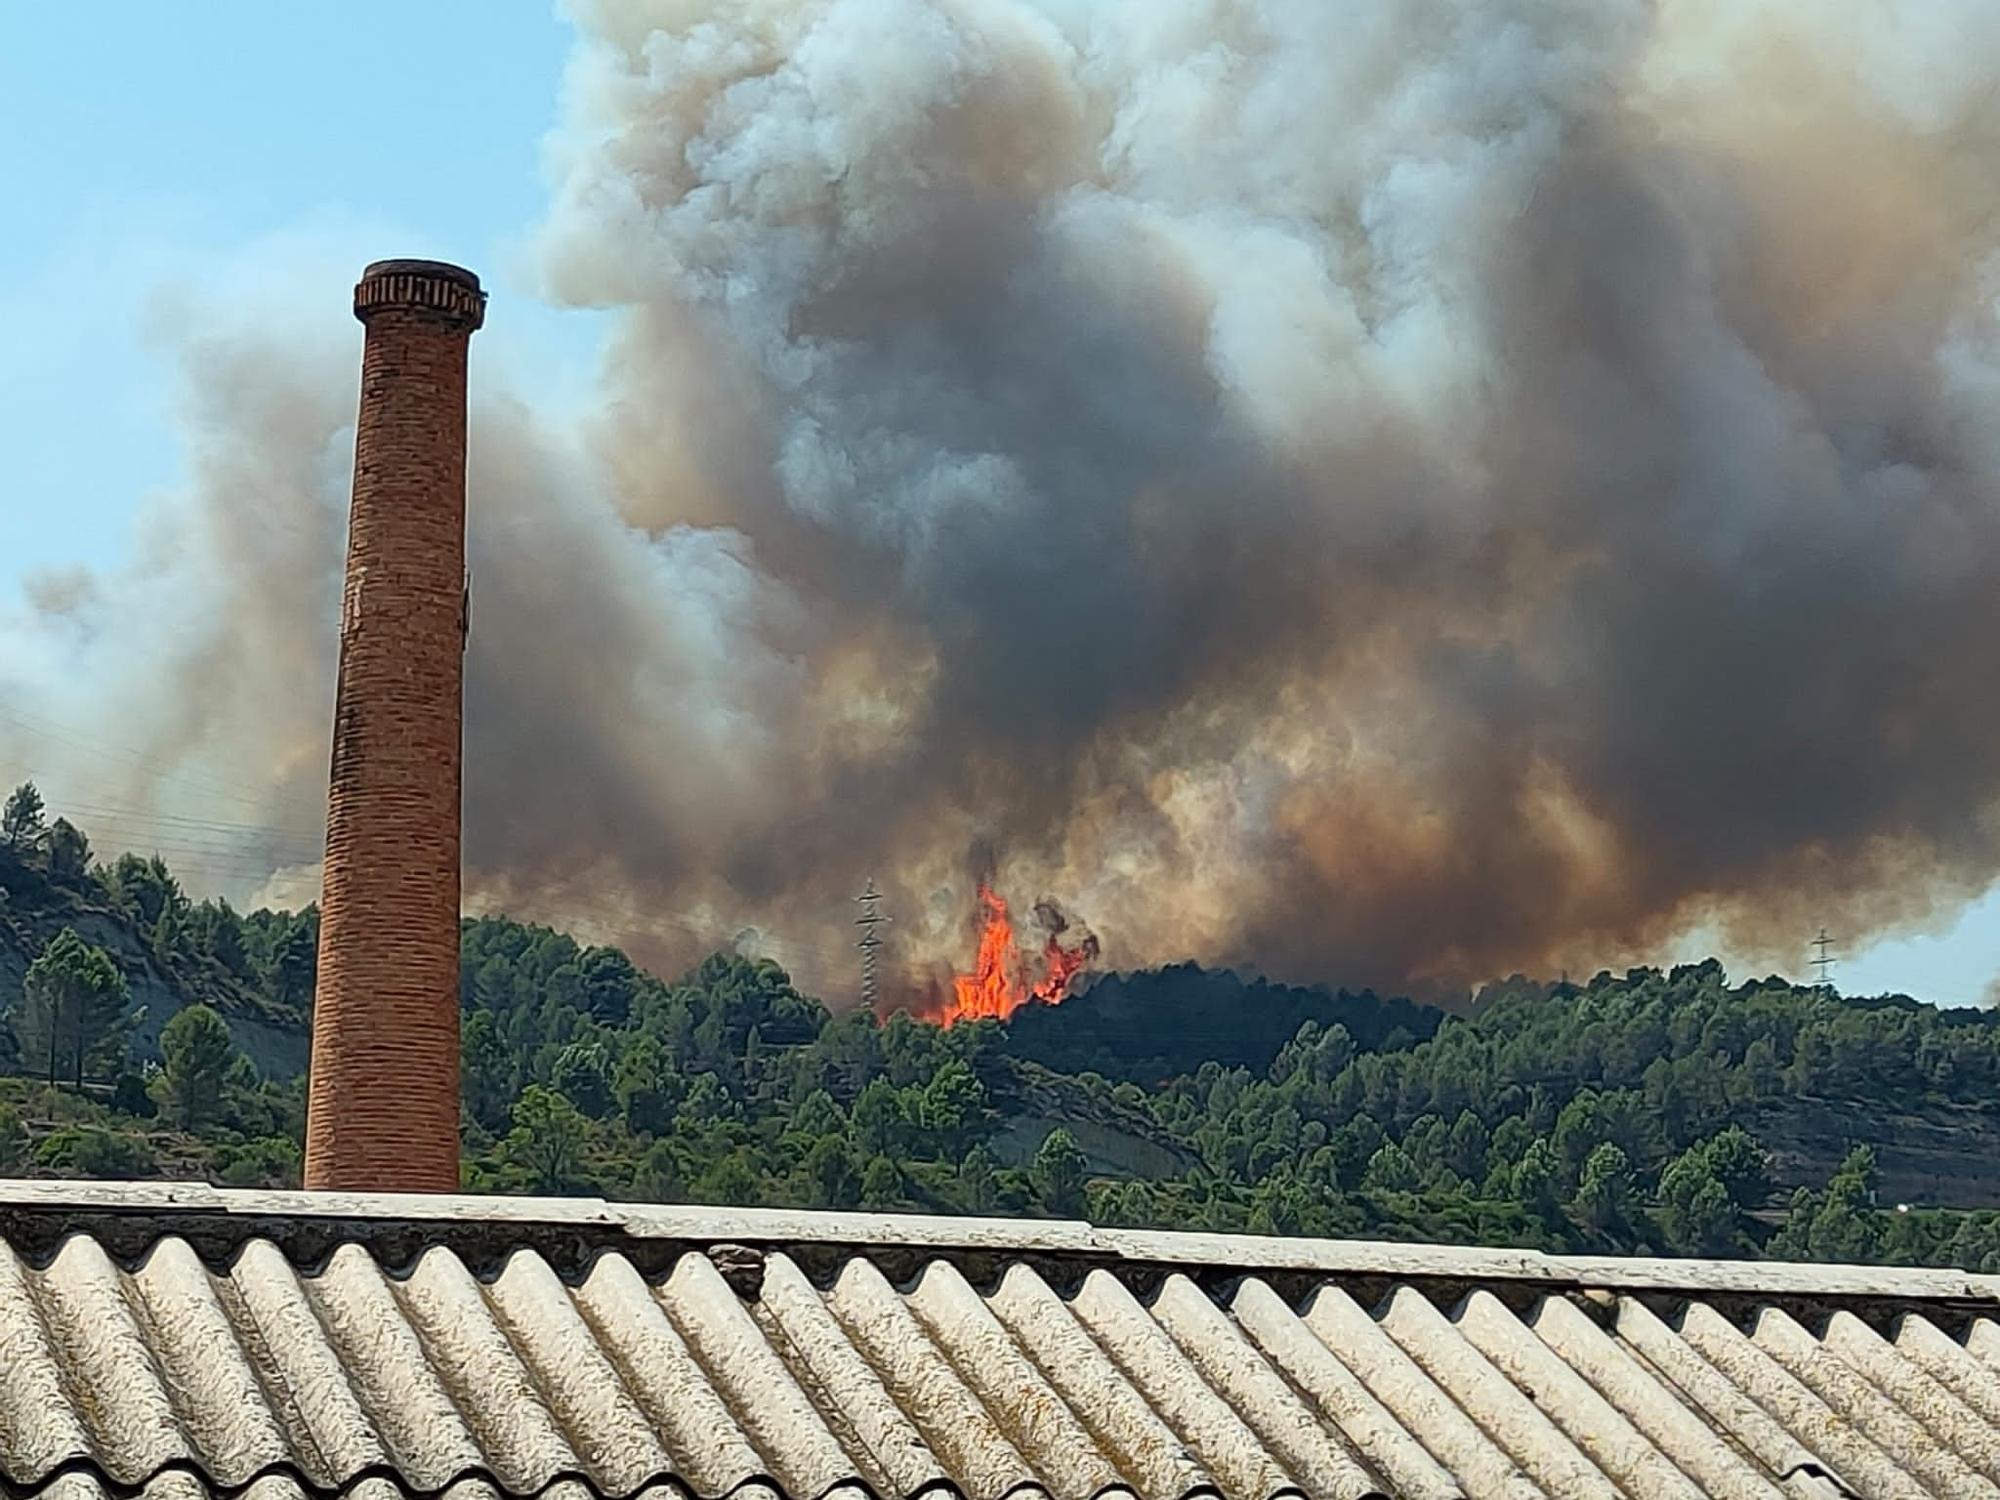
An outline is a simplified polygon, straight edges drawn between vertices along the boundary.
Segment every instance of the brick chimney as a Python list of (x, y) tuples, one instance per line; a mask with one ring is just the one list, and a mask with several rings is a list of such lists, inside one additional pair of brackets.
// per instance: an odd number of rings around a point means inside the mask
[(353, 307), (365, 330), (333, 737), (304, 1169), (307, 1190), (453, 1192), (459, 1188), (459, 1043), (458, 1020), (462, 676), (467, 606), (464, 555), (467, 360), (470, 336), (483, 322), (485, 296), (472, 272), (434, 261), (392, 260), (369, 265), (355, 289)]

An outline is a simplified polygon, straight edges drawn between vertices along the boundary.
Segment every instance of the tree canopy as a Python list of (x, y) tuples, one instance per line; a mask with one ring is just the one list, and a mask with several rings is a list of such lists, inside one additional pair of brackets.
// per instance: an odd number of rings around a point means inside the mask
[(84, 941), (66, 926), (30, 965), (23, 980), (20, 1004), (13, 1009), (13, 1027), (21, 1057), (46, 1062), (48, 1082), (70, 1076), (81, 1089), (87, 1067), (115, 1060), (121, 1051), (129, 994), (127, 984), (108, 954)]
[[(1292, 988), (1186, 967), (1107, 979), (1062, 1004), (945, 1030), (909, 1016), (833, 1012), (767, 959), (715, 953), (670, 980), (642, 970), (619, 950), (497, 917), (464, 923), (460, 988), (465, 1179), (471, 1189), (648, 1200), (1071, 1216), (1140, 1227), (1391, 1237), (1577, 1250), (1858, 1259), (2000, 1270), (2000, 1214), (1881, 1203), (1891, 1107), (1984, 1119), (2000, 1079), (2000, 1024), (1992, 1013), (1942, 1011), (1897, 997), (1856, 1001), (1770, 979), (1733, 983), (1715, 962), (1601, 975), (1582, 985), (1512, 981), (1486, 989), (1462, 1016), (1364, 993)], [(132, 854), (64, 863), (46, 809), (23, 789), (0, 816), (0, 940), (21, 955), (19, 992), (1, 996), (0, 1159), (36, 1173), (195, 1174), (232, 1184), (296, 1182), (304, 1109), (301, 1077), (261, 1076), (242, 1051), (245, 1025), (302, 1028), (317, 954), (317, 913), (236, 910), (188, 896), (163, 861)], [(1841, 1108), (1885, 1133), (1859, 1143), (1828, 1135), (1814, 1173), (1759, 1138), (1767, 1122), (1804, 1101)], [(127, 972), (155, 975), (174, 1001), (153, 1062), (134, 1061)]]

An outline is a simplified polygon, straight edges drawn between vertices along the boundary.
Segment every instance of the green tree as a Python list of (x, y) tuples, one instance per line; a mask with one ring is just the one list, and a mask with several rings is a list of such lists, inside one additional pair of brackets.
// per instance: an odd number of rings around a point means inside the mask
[(29, 1142), (27, 1130), (18, 1111), (10, 1105), (0, 1104), (0, 1176), (17, 1176), (29, 1160)]
[(1594, 1149), (1585, 1161), (1571, 1209), (1580, 1222), (1601, 1234), (1613, 1234), (1626, 1230), (1634, 1187), (1629, 1160), (1623, 1150), (1611, 1142), (1605, 1142)]
[(836, 1136), (820, 1138), (808, 1152), (803, 1165), (804, 1173), (819, 1206), (836, 1209), (852, 1208), (859, 1202), (862, 1184), (845, 1141)]
[(1553, 1218), (1559, 1200), (1560, 1164), (1550, 1143), (1542, 1138), (1530, 1142), (1512, 1169), (1512, 1189), (1514, 1198), (1527, 1210), (1545, 1219)]
[(568, 1191), (577, 1186), (589, 1129), (587, 1120), (561, 1092), (539, 1085), (530, 1085), (523, 1090), (512, 1111), (513, 1128), (503, 1143), (504, 1157), (523, 1175), (534, 1192), (550, 1194)]
[(119, 1074), (114, 1083), (110, 1104), (112, 1110), (135, 1119), (148, 1119), (157, 1115), (157, 1103), (151, 1096), (146, 1079), (138, 1073), (127, 1071)]
[(601, 1120), (611, 1113), (615, 1100), (612, 1084), (610, 1059), (606, 1048), (600, 1041), (575, 1041), (564, 1047), (556, 1057), (551, 1076), (553, 1086), (573, 1103), (581, 1113), (594, 1120)]
[(1747, 1212), (1762, 1207), (1771, 1194), (1770, 1157), (1756, 1138), (1740, 1127), (1730, 1126), (1701, 1145), (1707, 1165), (1737, 1209)]
[(787, 1135), (796, 1135), (808, 1143), (824, 1138), (844, 1135), (847, 1123), (845, 1115), (825, 1090), (816, 1088), (809, 1093), (791, 1116), (786, 1129)]
[(1612, 1123), (1602, 1097), (1596, 1090), (1584, 1089), (1562, 1107), (1556, 1121), (1552, 1142), (1565, 1183), (1578, 1183), (1586, 1163), (1594, 1151), (1612, 1138)]
[(633, 1171), (631, 1189), (633, 1198), (638, 1201), (669, 1202), (681, 1200), (686, 1196), (685, 1186), (687, 1175), (673, 1140), (658, 1140), (645, 1147)]
[(1307, 1232), (1307, 1226), (1313, 1214), (1313, 1202), (1307, 1191), (1289, 1171), (1278, 1173), (1259, 1182), (1251, 1195), (1251, 1205), (1247, 1226), (1254, 1234), (1299, 1234)]
[(987, 1104), (986, 1091), (964, 1062), (954, 1059), (942, 1065), (918, 1094), (915, 1113), (920, 1129), (931, 1138), (942, 1157), (960, 1156), (975, 1141), (984, 1123)]
[(761, 1201), (761, 1178), (756, 1164), (746, 1151), (738, 1150), (713, 1161), (695, 1179), (689, 1192), (695, 1201), (722, 1206), (755, 1206)]
[(681, 1117), (698, 1124), (731, 1119), (737, 1114), (734, 1102), (715, 1071), (704, 1071), (696, 1075), (689, 1083), (680, 1108)]
[(28, 859), (40, 851), (47, 829), (44, 801), (33, 782), (24, 782), (10, 794), (0, 812), (0, 845), (18, 858)]
[(1813, 1259), (1834, 1262), (1864, 1262), (1873, 1258), (1875, 1247), (1883, 1232), (1883, 1216), (1875, 1207), (1877, 1173), (1874, 1153), (1871, 1147), (1861, 1146), (1850, 1152), (1829, 1182), (1810, 1223), (1806, 1247)]
[(214, 961), (231, 974), (247, 978), (249, 968), (243, 944), (241, 920), (225, 901), (205, 901), (194, 907), (188, 915), (184, 930), (187, 944), (194, 954)]
[(1426, 1114), (1415, 1121), (1406, 1129), (1399, 1144), (1415, 1168), (1420, 1182), (1428, 1178), (1438, 1169), (1446, 1164), (1446, 1153), (1449, 1137), (1449, 1129), (1441, 1118), (1433, 1114)]
[(193, 1129), (217, 1117), (223, 1101), (223, 1085), (237, 1056), (227, 1025), (215, 1011), (204, 1005), (191, 1005), (167, 1021), (161, 1032), (162, 1070), (154, 1085), (160, 1103), (172, 1120), (185, 1129)]
[(66, 926), (29, 967), (23, 982), (23, 1006), (15, 1027), (24, 1055), (46, 1065), (48, 1082), (54, 1083), (60, 1071), (68, 1072), (80, 1091), (88, 1064), (122, 1052), (129, 997), (127, 984), (108, 954), (83, 940)]
[(1156, 1207), (1147, 1183), (1135, 1181), (1122, 1184), (1106, 1184), (1101, 1192), (1093, 1194), (1092, 1213), (1093, 1222), (1124, 1227), (1152, 1227), (1156, 1219)]
[(149, 860), (128, 853), (120, 856), (105, 874), (106, 891), (111, 900), (141, 926), (150, 929), (170, 912), (184, 916), (189, 908), (186, 897), (164, 862), (156, 856)]
[(1451, 1169), (1461, 1177), (1476, 1183), (1484, 1178), (1488, 1169), (1489, 1139), (1485, 1124), (1469, 1109), (1461, 1112), (1451, 1129), (1445, 1154), (1445, 1158)]
[(296, 1186), (300, 1179), (300, 1149), (295, 1141), (280, 1137), (259, 1137), (249, 1141), (239, 1148), (226, 1147), (217, 1153), (217, 1164), (223, 1185), (236, 1187), (287, 1188)]
[(899, 1206), (903, 1198), (903, 1175), (901, 1169), (889, 1157), (877, 1155), (869, 1163), (861, 1180), (861, 1200), (865, 1206), (875, 1209), (887, 1209)]
[(639, 972), (621, 950), (609, 948), (596, 948), (586, 951), (578, 965), (582, 998), (589, 1013), (601, 1025), (621, 1027), (627, 1024), (641, 979)]
[(663, 1041), (651, 1032), (642, 1032), (622, 1050), (614, 1070), (613, 1085), (619, 1109), (628, 1130), (641, 1135), (661, 1135), (671, 1128), (678, 1095), (678, 1077)]
[(869, 1156), (885, 1156), (893, 1154), (901, 1148), (908, 1123), (901, 1094), (885, 1077), (877, 1076), (862, 1090), (853, 1107), (852, 1118), (857, 1144)]
[(1659, 1223), (1670, 1247), (1685, 1254), (1724, 1254), (1734, 1247), (1737, 1211), (1726, 1190), (1711, 1170), (1706, 1153), (1696, 1146), (1675, 1160), (1661, 1175)]
[(316, 982), (317, 960), (317, 942), (316, 923), (309, 922), (302, 913), (301, 918), (288, 926), (274, 948), (272, 956), (272, 984), (275, 997), (282, 1005), (307, 1006), (312, 999)]
[(1415, 1192), (1422, 1181), (1417, 1167), (1408, 1153), (1397, 1143), (1391, 1142), (1380, 1147), (1369, 1160), (1363, 1179), (1366, 1186), (1379, 1191), (1402, 1193)]
[(882, 1065), (881, 1031), (872, 1012), (862, 1008), (833, 1019), (823, 1027), (813, 1047), (813, 1061), (818, 1074), (816, 1081), (838, 1102), (850, 1105)]
[(44, 859), (49, 878), (59, 884), (74, 888), (82, 885), (89, 871), (91, 855), (88, 839), (80, 830), (63, 818), (57, 818), (49, 828), (43, 840)]
[(1031, 1175), (1040, 1206), (1051, 1215), (1075, 1217), (1083, 1212), (1087, 1161), (1073, 1136), (1066, 1128), (1056, 1127), (1046, 1136), (1033, 1161)]
[(66, 1125), (48, 1134), (36, 1149), (35, 1160), (39, 1166), (63, 1176), (116, 1180), (146, 1177), (158, 1166), (152, 1149), (144, 1139), (94, 1125)]
[(506, 1125), (512, 1100), (514, 1065), (493, 1013), (481, 1010), (466, 1017), (461, 1030), (461, 1091), (466, 1109), (482, 1127), (498, 1131)]
[(1335, 1131), (1329, 1142), (1337, 1172), (1338, 1184), (1351, 1186), (1361, 1181), (1374, 1154), (1384, 1143), (1384, 1132), (1373, 1117), (1364, 1113), (1355, 1115)]
[(958, 1180), (963, 1203), (966, 1209), (975, 1214), (990, 1213), (997, 1205), (997, 1182), (994, 1161), (984, 1146), (975, 1145), (965, 1156), (958, 1167)]
[(1802, 1185), (1794, 1190), (1787, 1204), (1786, 1213), (1777, 1230), (1764, 1245), (1764, 1255), (1770, 1258), (1791, 1261), (1808, 1259), (1807, 1241), (1817, 1198), (1810, 1189)]

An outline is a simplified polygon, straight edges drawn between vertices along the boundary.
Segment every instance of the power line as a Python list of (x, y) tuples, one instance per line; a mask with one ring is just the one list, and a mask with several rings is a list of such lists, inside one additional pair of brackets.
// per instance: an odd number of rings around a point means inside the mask
[(33, 735), (61, 744), (72, 751), (134, 766), (159, 780), (178, 783), (218, 799), (249, 806), (261, 806), (259, 799), (243, 793), (240, 788), (180, 769), (162, 769), (178, 763), (165, 757), (106, 743), (79, 730), (71, 729), (16, 709), (0, 709), (0, 721), (9, 722)]
[(89, 818), (141, 825), (155, 825), (178, 830), (285, 837), (318, 842), (322, 835), (321, 829), (198, 818), (181, 815), (151, 812), (144, 809), (65, 802), (65, 809)]

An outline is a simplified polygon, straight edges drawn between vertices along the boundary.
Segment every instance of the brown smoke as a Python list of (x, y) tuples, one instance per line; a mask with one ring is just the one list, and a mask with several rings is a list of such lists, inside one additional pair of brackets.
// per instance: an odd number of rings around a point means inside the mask
[[(2000, 66), (1991, 0), (1935, 0), (1921, 26), (1837, 26), (1807, 0), (1376, 0), (1345, 6), (1164, 0), (604, 0), (584, 5), (540, 260), (551, 297), (621, 310), (596, 419), (574, 432), (488, 390), (475, 410), (466, 854), (481, 898), (678, 957), (753, 923), (809, 981), (841, 992), (853, 895), (872, 873), (888, 890), (904, 965), (960, 954), (967, 849), (989, 842), (1017, 902), (1048, 894), (1087, 917), (1116, 965), (1194, 957), (1352, 983), (1430, 982), (1647, 957), (1697, 926), (1749, 959), (1788, 953), (1821, 920), (1855, 935), (1923, 922), (2000, 874), (2000, 642), (1990, 624), (2000, 576)], [(193, 510), (231, 520), (290, 505), (311, 546), (262, 558), (263, 587), (214, 555), (157, 576), (225, 585), (194, 608), (172, 696), (116, 715), (158, 763), (265, 765), (271, 805), (311, 827), (324, 719), (349, 373), (287, 357), (280, 382), (209, 397)], [(249, 335), (189, 353), (197, 391), (278, 358)], [(42, 614), (38, 639), (135, 600), (104, 584)], [(274, 709), (270, 677), (306, 682)]]

